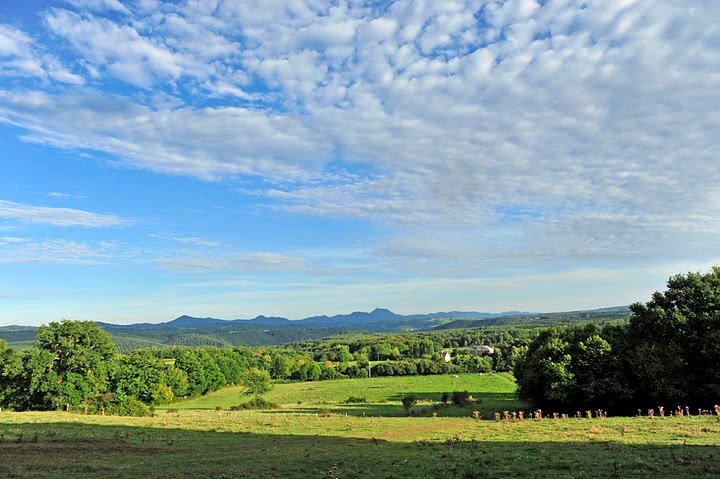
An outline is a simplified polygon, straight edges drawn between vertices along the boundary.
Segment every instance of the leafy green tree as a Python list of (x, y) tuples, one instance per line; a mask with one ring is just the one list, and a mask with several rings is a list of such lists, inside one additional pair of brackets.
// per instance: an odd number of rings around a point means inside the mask
[(363, 369), (367, 369), (370, 365), (369, 359), (367, 355), (363, 354), (358, 354), (357, 357), (357, 364), (358, 368)]
[(187, 373), (186, 372), (172, 365), (167, 367), (165, 372), (166, 380), (166, 385), (171, 388), (174, 397), (184, 397), (188, 394), (189, 386)]
[(286, 355), (278, 354), (273, 359), (271, 370), (271, 374), (273, 378), (280, 379), (288, 379), (291, 375), (294, 364), (294, 360)]
[(688, 406), (692, 408), (711, 407), (720, 395), (720, 268), (715, 267), (709, 274), (691, 273), (670, 277), (666, 291), (654, 293), (651, 300), (645, 304), (637, 303), (631, 306), (632, 315), (627, 324), (606, 326), (601, 330), (594, 325), (552, 328), (541, 332), (529, 346), (526, 355), (516, 363), (515, 372), (521, 396), (544, 408), (553, 407), (569, 409), (601, 408), (615, 412), (630, 413), (646, 408)]
[(573, 358), (571, 353), (572, 349), (570, 341), (572, 334), (567, 328), (555, 327), (543, 331), (530, 345), (527, 355), (521, 362), (517, 364), (515, 372), (518, 384), (519, 394), (524, 399), (529, 400), (542, 407), (556, 407), (573, 403), (576, 377), (572, 370)]
[(113, 392), (127, 396), (132, 396), (147, 404), (158, 404), (172, 399), (172, 394), (168, 393), (167, 387), (166, 366), (149, 351), (136, 351), (120, 357), (112, 374), (112, 388)]
[(349, 350), (349, 346), (345, 344), (338, 344), (333, 347), (332, 353), (329, 355), (328, 359), (335, 362), (345, 362), (352, 361), (354, 358)]
[(272, 386), (271, 382), (270, 375), (267, 371), (256, 368), (252, 368), (244, 374), (242, 381), (242, 385), (246, 388), (243, 393), (245, 395), (259, 396), (270, 391)]
[(77, 406), (86, 398), (107, 392), (109, 374), (118, 352), (108, 333), (99, 328), (93, 321), (64, 321), (52, 322), (46, 326), (42, 326), (36, 331), (37, 339), (36, 347), (24, 357), (23, 366), (27, 389), (27, 407), (48, 409), (64, 407), (66, 405)]
[(298, 379), (306, 381), (316, 381), (320, 379), (322, 374), (322, 370), (319, 364), (314, 361), (310, 360), (299, 363), (298, 367), (293, 373), (292, 377), (295, 379)]
[(17, 395), (18, 381), (22, 366), (20, 356), (11, 349), (4, 340), (0, 340), (0, 407), (15, 407), (18, 399)]
[(627, 339), (629, 370), (637, 399), (650, 407), (661, 404), (706, 407), (715, 403), (720, 395), (720, 267), (716, 266), (708, 274), (692, 273), (670, 277), (666, 291), (654, 293), (651, 300), (645, 304), (637, 303), (631, 306), (632, 315), (629, 326)]

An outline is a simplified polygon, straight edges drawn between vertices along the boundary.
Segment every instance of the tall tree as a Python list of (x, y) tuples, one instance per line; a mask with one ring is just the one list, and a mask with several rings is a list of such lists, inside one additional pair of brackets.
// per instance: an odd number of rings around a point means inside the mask
[(25, 356), (24, 365), (28, 389), (29, 408), (58, 408), (67, 405), (79, 405), (84, 399), (107, 391), (109, 374), (118, 351), (109, 334), (90, 321), (74, 321), (64, 320), (60, 322), (52, 322), (46, 326), (41, 326), (36, 333), (37, 339), (36, 348)]
[(646, 304), (637, 303), (632, 305), (628, 339), (629, 345), (628, 359), (637, 397), (649, 406), (663, 404), (667, 406), (690, 405), (702, 407), (714, 404), (720, 396), (720, 267), (715, 266), (708, 274), (694, 273), (673, 276), (669, 279), (666, 292), (656, 292)]
[(18, 378), (21, 371), (21, 361), (20, 356), (11, 349), (4, 340), (0, 339), (0, 407), (14, 407), (18, 399), (16, 394), (18, 385)]

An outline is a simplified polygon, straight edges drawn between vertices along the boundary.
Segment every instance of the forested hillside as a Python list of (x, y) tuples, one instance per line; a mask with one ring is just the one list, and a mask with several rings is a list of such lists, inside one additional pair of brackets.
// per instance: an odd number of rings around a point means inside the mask
[[(496, 326), (542, 326), (622, 319), (629, 315), (629, 310), (625, 307), (586, 311), (536, 314), (516, 312), (503, 313), (496, 315), (490, 313), (462, 312), (435, 313), (420, 315), (398, 315), (382, 308), (368, 313), (358, 312), (347, 315), (320, 316), (291, 321), (285, 318), (274, 318), (262, 316), (249, 320), (222, 320), (214, 318), (198, 318), (182, 316), (172, 321), (157, 324), (143, 323), (124, 325), (97, 323), (101, 328), (112, 334), (113, 340), (121, 352), (154, 347), (180, 346), (201, 347), (225, 347), (279, 345), (308, 340), (317, 340), (354, 335), (382, 333), (394, 333), (491, 327)], [(27, 347), (35, 338), (36, 327), (9, 326), (0, 328), (0, 337), (13, 346)]]

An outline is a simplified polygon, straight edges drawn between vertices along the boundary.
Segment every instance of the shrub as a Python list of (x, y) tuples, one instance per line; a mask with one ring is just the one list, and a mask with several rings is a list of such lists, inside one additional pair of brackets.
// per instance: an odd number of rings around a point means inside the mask
[(443, 404), (447, 404), (450, 396), (448, 392), (443, 392), (442, 395), (442, 399), (441, 399)]
[(133, 397), (129, 397), (126, 401), (121, 402), (115, 410), (110, 413), (114, 414), (126, 416), (147, 416), (151, 415), (153, 411), (144, 403), (137, 399)]
[(151, 415), (151, 411), (146, 404), (134, 397), (130, 396), (122, 396), (106, 393), (88, 398), (78, 406), (73, 408), (72, 411), (88, 414), (102, 414), (124, 416), (147, 416)]
[(469, 404), (470, 400), (470, 393), (467, 391), (454, 391), (451, 396), (452, 403), (459, 407), (464, 407)]
[(344, 402), (349, 404), (354, 403), (367, 403), (367, 398), (365, 397), (361, 397), (349, 396)]
[(403, 396), (402, 401), (403, 407), (408, 415), (409, 414), (410, 414), (414, 405), (417, 403), (417, 398), (413, 395), (408, 395), (404, 397)]
[(233, 411), (242, 410), (259, 410), (274, 409), (279, 406), (275, 403), (268, 401), (263, 398), (258, 396), (253, 398), (249, 401), (245, 403), (229, 408)]

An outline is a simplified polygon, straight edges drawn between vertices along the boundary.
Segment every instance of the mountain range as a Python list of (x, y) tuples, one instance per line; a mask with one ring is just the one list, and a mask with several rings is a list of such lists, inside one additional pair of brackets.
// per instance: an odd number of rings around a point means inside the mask
[(478, 320), (496, 317), (517, 316), (522, 316), (534, 313), (514, 311), (498, 313), (471, 312), (455, 311), (424, 314), (401, 315), (384, 308), (377, 308), (370, 312), (356, 312), (331, 316), (313, 316), (297, 320), (292, 320), (282, 317), (269, 317), (261, 315), (251, 319), (238, 319), (226, 320), (208, 317), (202, 318), (184, 315), (171, 321), (160, 323), (139, 323), (124, 325), (120, 325), (98, 322), (101, 327), (109, 331), (152, 330), (190, 329), (257, 328), (282, 327), (320, 328), (374, 330), (386, 330), (385, 323), (389, 326), (401, 323), (418, 323), (418, 327), (428, 320), (449, 319)]
[[(356, 312), (331, 316), (313, 316), (298, 320), (260, 315), (251, 319), (238, 319), (226, 320), (208, 317), (203, 318), (184, 315), (168, 322), (156, 323), (138, 323), (123, 325), (100, 322), (96, 323), (103, 329), (111, 333), (116, 344), (124, 351), (141, 348), (179, 345), (188, 346), (253, 346), (282, 344), (297, 341), (321, 339), (344, 333), (396, 333), (445, 329), (471, 328), (493, 326), (540, 326), (588, 321), (622, 319), (630, 313), (626, 306), (612, 308), (556, 313), (538, 313), (515, 311), (492, 313), (469, 311), (454, 311), (423, 314), (399, 315), (387, 309), (377, 308), (369, 312)], [(36, 327), (24, 326), (0, 326), (0, 339), (4, 339), (17, 348), (28, 347), (35, 338)]]

